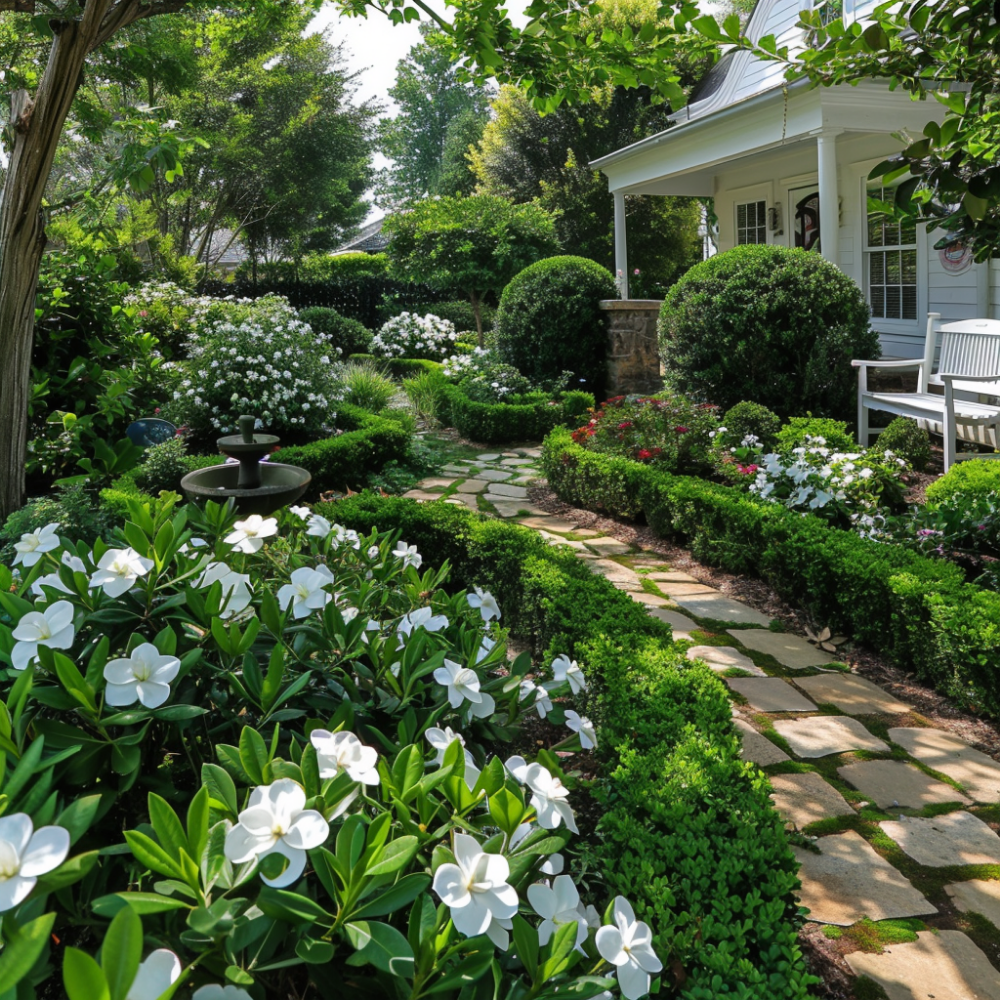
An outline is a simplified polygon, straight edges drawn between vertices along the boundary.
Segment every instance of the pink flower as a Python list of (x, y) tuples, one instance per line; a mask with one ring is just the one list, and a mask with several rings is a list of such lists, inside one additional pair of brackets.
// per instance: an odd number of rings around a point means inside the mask
[(636, 268), (633, 273), (635, 277), (640, 275), (640, 269)]
[(745, 466), (741, 465), (738, 465), (738, 470), (741, 474), (750, 475), (755, 474), (758, 470), (758, 466), (755, 464), (750, 464)]
[(684, 426), (676, 426), (674, 429), (675, 433), (679, 434), (683, 434), (687, 433), (689, 429)]

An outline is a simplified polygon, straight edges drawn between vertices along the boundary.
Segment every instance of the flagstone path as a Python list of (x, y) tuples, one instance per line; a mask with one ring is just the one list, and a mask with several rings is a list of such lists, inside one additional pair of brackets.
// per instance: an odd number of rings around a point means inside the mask
[(568, 546), (593, 571), (646, 607), (648, 614), (670, 625), (688, 660), (703, 662), (727, 682), (734, 704), (734, 721), (743, 741), (743, 758), (761, 767), (771, 779), (774, 804), (788, 826), (800, 868), (800, 902), (810, 910), (808, 919), (833, 931), (860, 921), (926, 917), (946, 925), (925, 924), (913, 940), (845, 954), (851, 970), (876, 982), (892, 1000), (1000, 1000), (1000, 835), (1000, 763), (950, 733), (937, 728), (907, 705), (758, 611), (671, 567), (664, 558), (542, 510), (531, 502), (526, 486), (543, 484), (538, 446), (482, 454), (469, 461), (455, 461), (405, 495), (419, 502), (445, 502), (514, 520), (538, 532), (548, 544)]

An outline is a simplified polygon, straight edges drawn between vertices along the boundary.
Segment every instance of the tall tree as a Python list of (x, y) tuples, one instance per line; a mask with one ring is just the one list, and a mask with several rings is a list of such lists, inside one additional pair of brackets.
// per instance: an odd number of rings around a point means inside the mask
[[(382, 120), (380, 127), (380, 149), (393, 163), (381, 172), (376, 194), (380, 203), (390, 207), (431, 195), (457, 193), (452, 190), (442, 190), (447, 168), (454, 165), (454, 149), (448, 165), (445, 158), (449, 140), (449, 128), (460, 122), (465, 137), (478, 128), (480, 134), (489, 116), (490, 88), (459, 80), (456, 64), (452, 61), (448, 37), (429, 23), (421, 27), (422, 39), (397, 66), (396, 83), (387, 91), (398, 106), (398, 114)], [(449, 180), (453, 186), (457, 177), (448, 170)]]

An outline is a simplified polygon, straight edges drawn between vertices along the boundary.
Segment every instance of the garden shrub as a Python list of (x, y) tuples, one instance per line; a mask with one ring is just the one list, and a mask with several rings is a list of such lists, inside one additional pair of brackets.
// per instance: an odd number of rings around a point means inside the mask
[(779, 453), (787, 455), (797, 448), (801, 448), (821, 438), (825, 446), (836, 452), (852, 452), (862, 450), (852, 435), (848, 432), (846, 422), (808, 415), (790, 418), (777, 433), (776, 449)]
[(781, 419), (766, 407), (752, 401), (744, 400), (731, 407), (722, 418), (722, 423), (726, 429), (726, 441), (738, 446), (747, 436), (752, 435), (756, 437), (764, 449), (770, 450), (774, 447), (781, 424)]
[(711, 1000), (728, 994), (751, 1000), (806, 1000), (815, 979), (808, 974), (797, 941), (796, 866), (762, 772), (742, 761), (723, 684), (705, 667), (690, 664), (663, 642), (661, 625), (626, 595), (592, 574), (568, 551), (548, 547), (531, 531), (442, 504), (419, 505), (366, 494), (320, 508), (328, 517), (363, 532), (378, 524), (391, 524), (424, 549), (449, 562), (455, 581), (487, 587), (498, 597), (513, 635), (530, 642), (535, 650), (566, 650), (586, 667), (591, 686), (587, 709), (599, 724), (599, 752), (606, 775), (594, 791), (603, 808), (596, 840), (585, 845), (584, 857), (613, 891), (626, 893), (654, 931), (654, 944), (667, 969), (660, 989), (686, 1000)]
[(670, 289), (662, 305), (658, 325), (661, 355), (668, 384), (681, 391), (712, 402), (724, 409), (748, 399), (765, 406), (784, 418), (805, 409), (821, 416), (850, 419), (856, 408), (856, 379), (851, 359), (880, 357), (879, 337), (870, 327), (870, 309), (861, 290), (848, 276), (816, 253), (770, 245), (746, 245), (721, 253), (694, 266)]
[(402, 386), (411, 405), (419, 417), (431, 423), (445, 423), (447, 419), (447, 392), (450, 385), (440, 371), (425, 371), (403, 379)]
[(114, 524), (113, 516), (96, 504), (94, 491), (83, 484), (57, 486), (51, 493), (30, 499), (20, 508), (12, 512), (0, 528), (0, 562), (9, 564), (14, 558), (13, 545), (23, 534), (36, 532), (48, 524), (57, 523), (61, 535), (74, 541), (106, 536)]
[(579, 387), (600, 398), (605, 385), (607, 338), (605, 318), (599, 307), (600, 301), (619, 297), (611, 272), (592, 260), (571, 256), (559, 256), (540, 261), (524, 269), (504, 289), (495, 320), (495, 344), (502, 358), (534, 382), (560, 377), (563, 371), (572, 371)]
[[(465, 299), (449, 301), (420, 303), (412, 307), (411, 311), (418, 314), (425, 314), (429, 313), (451, 322), (459, 333), (475, 332), (477, 328), (474, 310), (470, 301)], [(480, 307), (484, 332), (492, 328), (495, 314), (495, 309), (483, 302)], [(474, 334), (472, 342), (477, 343), (478, 339)]]
[(877, 438), (871, 450), (888, 451), (903, 458), (917, 472), (925, 471), (931, 457), (930, 440), (926, 429), (919, 427), (915, 420), (900, 416), (895, 418)]
[(973, 497), (984, 497), (990, 494), (1000, 494), (1000, 461), (993, 459), (971, 459), (955, 463), (946, 474), (927, 486), (925, 493), (929, 501), (940, 502), (960, 496)]
[(374, 334), (359, 321), (342, 315), (334, 309), (322, 307), (309, 307), (298, 311), (299, 319), (311, 326), (313, 330), (329, 338), (329, 345), (340, 351), (340, 357), (344, 358), (351, 354), (369, 352)]
[(736, 488), (689, 477), (671, 476), (639, 462), (592, 453), (574, 443), (568, 431), (556, 428), (545, 441), (542, 464), (552, 488), (565, 502), (626, 517), (641, 515), (660, 536), (684, 539), (698, 559), (735, 573), (753, 573), (766, 579), (781, 595), (807, 610), (818, 620), (878, 649), (966, 706), (1000, 717), (1000, 673), (994, 667), (1000, 660), (1000, 595), (966, 582), (960, 567), (898, 546), (877, 542), (774, 504), (764, 504)]
[(342, 377), (346, 402), (363, 409), (377, 413), (386, 407), (396, 392), (397, 386), (376, 361), (350, 361), (344, 367)]
[(467, 395), (462, 386), (446, 385), (443, 392), (442, 419), (450, 423), (465, 438), (482, 444), (495, 444), (541, 440), (553, 427), (563, 424), (572, 425), (578, 423), (595, 404), (592, 394), (578, 391), (559, 393), (554, 396), (543, 392), (533, 392), (511, 397), (501, 403), (482, 402)]
[(383, 324), (373, 339), (371, 345), (371, 352), (377, 357), (442, 361), (454, 352), (457, 335), (453, 324), (432, 314), (421, 316), (414, 313), (404, 312)]

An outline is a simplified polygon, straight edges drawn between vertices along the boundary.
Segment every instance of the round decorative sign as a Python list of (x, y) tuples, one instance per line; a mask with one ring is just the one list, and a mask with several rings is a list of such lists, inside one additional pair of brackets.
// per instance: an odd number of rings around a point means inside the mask
[(973, 258), (971, 248), (961, 243), (957, 243), (938, 252), (943, 269), (949, 273), (954, 274), (960, 273), (966, 270), (971, 266)]

